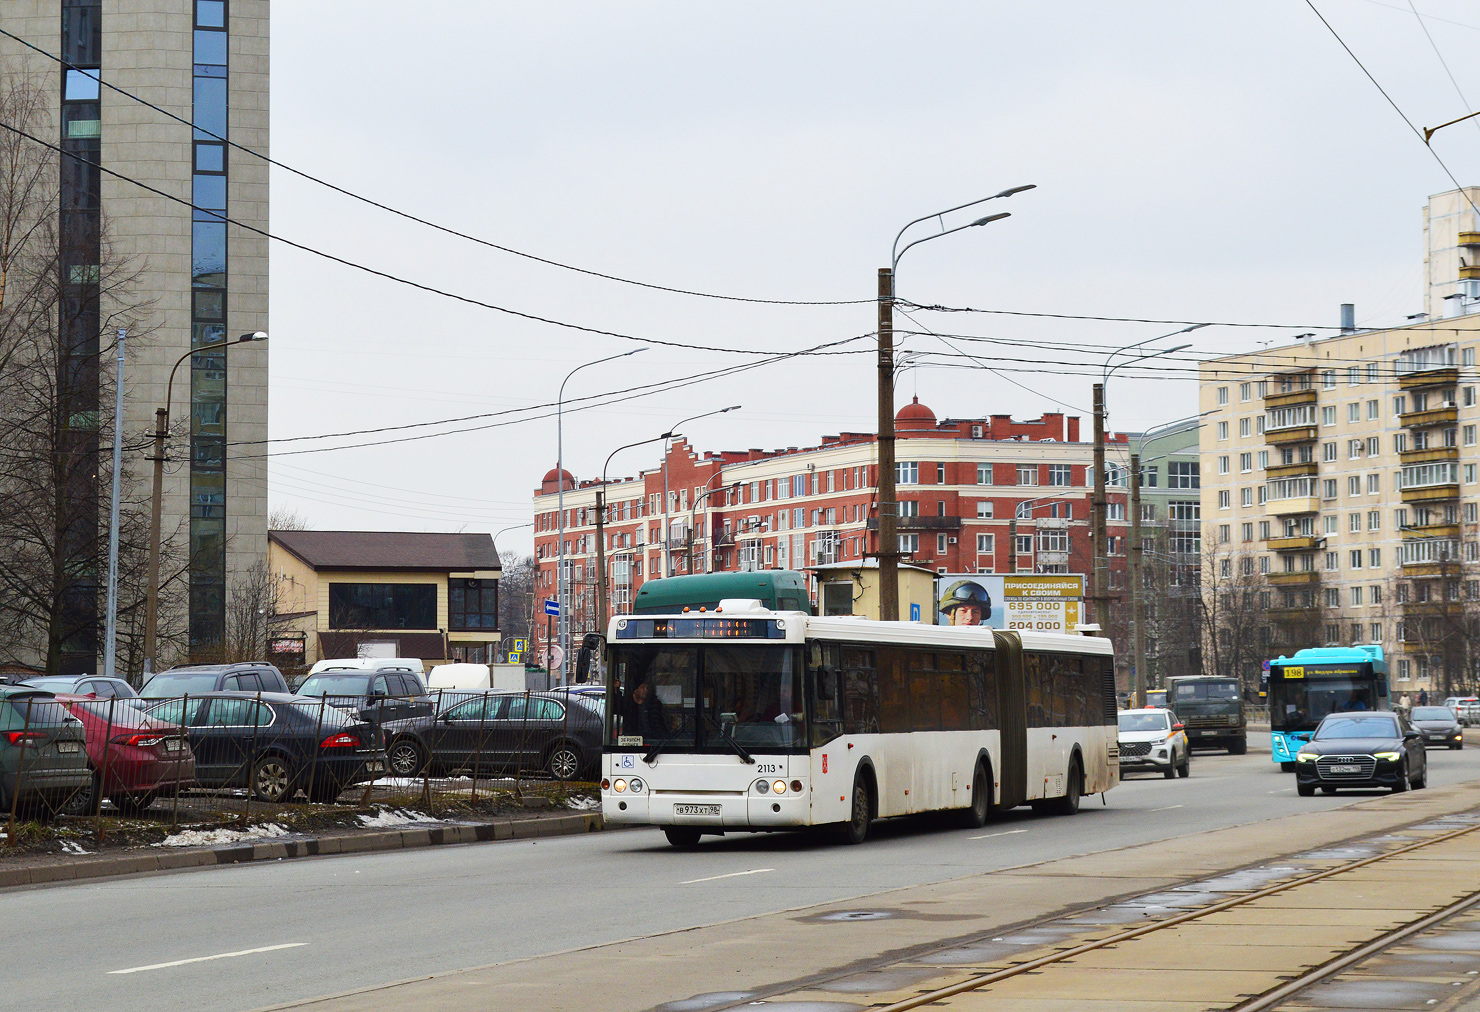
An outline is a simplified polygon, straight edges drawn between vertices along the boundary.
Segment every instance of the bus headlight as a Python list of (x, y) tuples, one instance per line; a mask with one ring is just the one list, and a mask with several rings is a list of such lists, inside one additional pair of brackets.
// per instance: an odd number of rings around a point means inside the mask
[(627, 782), (623, 779), (618, 778), (613, 783), (613, 790), (618, 793), (625, 792), (627, 788)]
[(1380, 761), (1385, 761), (1389, 762), (1398, 760), (1400, 756), (1398, 752), (1382, 752), (1374, 753), (1374, 758)]
[(771, 786), (769, 782), (762, 780), (755, 783), (755, 789), (762, 794), (770, 793)]
[(781, 780), (777, 780), (771, 785), (774, 792), (778, 794), (784, 794), (786, 790), (786, 782)]
[(638, 793), (642, 791), (644, 787), (643, 781), (638, 778), (632, 778), (629, 784), (629, 788), (632, 793)]

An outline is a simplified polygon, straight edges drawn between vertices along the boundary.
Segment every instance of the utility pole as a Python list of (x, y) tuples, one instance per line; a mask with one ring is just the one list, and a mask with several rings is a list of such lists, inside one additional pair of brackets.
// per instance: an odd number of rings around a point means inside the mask
[(143, 669), (145, 678), (152, 673), (155, 659), (158, 619), (158, 604), (160, 557), (160, 532), (162, 520), (162, 485), (169, 412), (167, 407), (156, 408), (156, 427), (154, 435), (153, 477), (151, 511), (151, 536), (148, 554)]
[(598, 583), (598, 617), (597, 630), (603, 637), (607, 633), (609, 600), (608, 591), (608, 573), (606, 561), (604, 525), (605, 503), (604, 495), (605, 475), (596, 492), (596, 528)]
[(1132, 610), (1134, 652), (1132, 677), (1130, 687), (1133, 704), (1137, 707), (1144, 706), (1147, 677), (1146, 670), (1143, 571), (1144, 566), (1141, 521), (1141, 471), (1139, 454), (1134, 453), (1130, 455), (1131, 515), (1130, 591)]
[(1094, 622), (1099, 625), (1102, 635), (1108, 635), (1108, 581), (1106, 569), (1107, 534), (1106, 530), (1107, 510), (1105, 472), (1104, 384), (1095, 384), (1093, 389), (1094, 433), (1093, 457), (1094, 481), (1092, 504), (1092, 545), (1093, 555), (1091, 587), (1091, 599), (1094, 605)]
[(117, 358), (115, 407), (108, 559), (108, 575), (106, 595), (104, 676), (116, 677), (116, 650), (118, 587), (118, 564), (120, 529), (120, 514), (125, 358), (126, 330), (120, 329), (117, 335)]
[(895, 455), (893, 320), (894, 276), (892, 268), (878, 270), (878, 392), (878, 435), (878, 552), (880, 579), (880, 620), (899, 621), (898, 548)]
[(1010, 520), (1008, 532), (1009, 536), (1009, 552), (1010, 564), (1008, 572), (1014, 574), (1018, 573), (1017, 548), (1017, 519), (1015, 514), (1014, 517)]

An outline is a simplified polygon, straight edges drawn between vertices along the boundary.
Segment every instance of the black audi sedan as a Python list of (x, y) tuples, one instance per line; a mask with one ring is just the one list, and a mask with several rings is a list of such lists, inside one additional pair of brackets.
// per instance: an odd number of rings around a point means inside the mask
[(1427, 762), (1423, 736), (1402, 714), (1392, 712), (1354, 711), (1328, 714), (1318, 725), (1311, 738), (1297, 753), (1295, 767), (1298, 795), (1311, 797), (1318, 788), (1328, 795), (1343, 787), (1386, 787), (1396, 792), (1427, 787)]
[(1425, 745), (1434, 747), (1445, 746), (1453, 750), (1463, 749), (1463, 739), (1462, 726), (1451, 709), (1443, 706), (1415, 706), (1411, 712), (1411, 721), (1415, 728), (1422, 733)]
[(593, 776), (600, 759), (603, 728), (601, 701), (589, 702), (576, 694), (556, 691), (447, 696), (440, 713), (398, 721), (388, 721), (382, 726), (390, 776), (399, 777), (417, 776), (427, 771), (435, 775), (466, 775), (475, 769), (481, 775), (541, 770), (558, 781)]
[(281, 693), (209, 692), (146, 703), (143, 711), (152, 717), (185, 726), (196, 761), (196, 782), (199, 787), (248, 787), (256, 798), (273, 803), (289, 801), (301, 789), (314, 802), (332, 802), (346, 787), (384, 776), (385, 766), (373, 728), (320, 699)]

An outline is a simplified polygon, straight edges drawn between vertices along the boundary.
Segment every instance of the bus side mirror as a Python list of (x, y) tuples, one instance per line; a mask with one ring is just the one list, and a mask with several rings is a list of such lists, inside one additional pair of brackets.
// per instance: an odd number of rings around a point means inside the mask
[(588, 633), (583, 638), (576, 658), (575, 679), (576, 683), (585, 683), (589, 681), (591, 665), (593, 655), (602, 649), (604, 642), (604, 637), (597, 633)]

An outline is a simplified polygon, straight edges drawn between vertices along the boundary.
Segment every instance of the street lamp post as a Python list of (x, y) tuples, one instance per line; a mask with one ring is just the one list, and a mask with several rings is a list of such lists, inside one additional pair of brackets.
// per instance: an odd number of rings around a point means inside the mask
[[(878, 270), (877, 321), (877, 411), (879, 540), (877, 553), (880, 567), (880, 619), (895, 622), (899, 619), (897, 507), (895, 468), (893, 312), (897, 266), (904, 253), (914, 246), (964, 229), (983, 225), (1010, 216), (1006, 213), (983, 217), (961, 226), (944, 230), (944, 215), (994, 199), (1010, 196), (1035, 187), (1031, 184), (1012, 188), (984, 198), (915, 219), (899, 230), (891, 248), (891, 267)], [(940, 220), (942, 231), (913, 241), (900, 248), (900, 239), (912, 226), (933, 218)]]
[(143, 671), (147, 675), (152, 671), (156, 656), (158, 611), (163, 469), (174, 378), (179, 366), (195, 354), (220, 349), (227, 349), (236, 344), (264, 341), (268, 338), (265, 332), (259, 331), (241, 335), (237, 339), (217, 342), (192, 349), (178, 358), (169, 375), (164, 405), (156, 409), (156, 427), (154, 435), (153, 472), (149, 553), (148, 557)]
[(608, 577), (605, 549), (605, 505), (604, 490), (608, 481), (607, 475), (612, 458), (621, 451), (661, 440), (666, 440), (677, 433), (670, 431), (659, 436), (618, 447), (609, 454), (603, 466), (601, 479), (596, 491), (596, 526), (598, 581), (598, 631), (604, 635), (607, 626), (609, 602)]
[(664, 451), (662, 467), (663, 489), (662, 532), (662, 577), (671, 576), (670, 537), (669, 512), (670, 513), (667, 464), (669, 447), (668, 438), (677, 433), (682, 426), (689, 422), (739, 409), (741, 405), (730, 406), (683, 419), (671, 426), (668, 435), (664, 437)]
[(565, 482), (565, 471), (563, 465), (563, 393), (567, 382), (578, 372), (586, 368), (633, 355), (645, 351), (645, 346), (578, 365), (567, 374), (560, 385), (557, 401), (557, 450), (558, 556), (556, 589), (558, 613), (558, 635), (562, 656), (562, 670), (564, 660), (569, 654), (569, 606), (565, 558), (565, 512), (563, 506), (563, 497)]
[[(694, 553), (697, 512), (700, 504), (706, 502), (711, 495), (722, 490), (737, 490), (741, 484), (737, 481), (727, 486), (718, 486), (712, 489), (707, 488), (707, 484), (723, 474), (722, 470), (716, 472), (706, 483), (706, 487), (700, 495), (696, 497), (691, 509), (687, 551), (688, 570), (691, 575), (695, 572), (695, 557)], [(706, 508), (706, 522), (709, 513)]]

